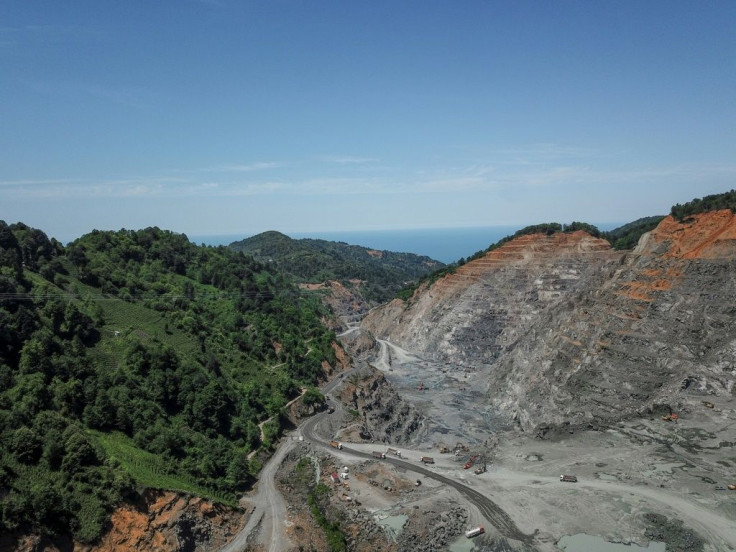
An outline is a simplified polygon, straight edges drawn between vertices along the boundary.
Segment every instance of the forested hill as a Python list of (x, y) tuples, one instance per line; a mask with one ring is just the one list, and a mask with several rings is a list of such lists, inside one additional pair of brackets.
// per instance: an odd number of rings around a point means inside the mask
[[(65, 247), (36, 229), (0, 222), (0, 533), (72, 534), (77, 541), (93, 542), (100, 534), (115, 504), (143, 486), (182, 490), (232, 503), (237, 493), (250, 485), (260, 466), (246, 457), (251, 450), (268, 449), (280, 432), (282, 406), (307, 386), (306, 401), (321, 401), (321, 395), (312, 387), (323, 375), (323, 363), (334, 363), (333, 335), (319, 322), (325, 313), (317, 298), (304, 296), (281, 274), (230, 248), (195, 246), (184, 236), (154, 228), (137, 231), (92, 232)], [(257, 424), (271, 417), (262, 443)]]
[(317, 239), (294, 239), (275, 231), (270, 231), (230, 244), (231, 249), (243, 252), (262, 262), (272, 264), (281, 270), (290, 274), (302, 282), (318, 283), (328, 280), (341, 280), (359, 279), (364, 282), (363, 294), (368, 300), (379, 303), (390, 300), (398, 290), (411, 281), (415, 281), (427, 274), (445, 265), (428, 257), (415, 254), (373, 250), (367, 247)]

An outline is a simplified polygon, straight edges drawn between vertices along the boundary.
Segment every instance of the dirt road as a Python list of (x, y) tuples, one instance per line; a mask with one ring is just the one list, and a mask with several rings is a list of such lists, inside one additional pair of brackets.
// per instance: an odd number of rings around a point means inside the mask
[[(403, 469), (409, 470), (447, 485), (455, 489), (476, 506), (482, 515), (507, 538), (527, 543), (531, 543), (533, 539), (530, 535), (523, 534), (506, 512), (490, 499), (473, 489), (455, 480), (432, 471), (416, 463), (391, 458), (387, 458), (382, 461)], [(305, 439), (320, 447), (331, 450), (329, 444), (314, 434), (314, 428), (326, 414), (320, 413), (307, 420), (301, 427), (301, 432)], [(343, 446), (340, 453), (370, 460), (376, 460), (372, 454)]]
[(257, 494), (250, 499), (254, 506), (254, 510), (247, 524), (229, 544), (220, 550), (223, 552), (242, 552), (245, 548), (250, 535), (260, 524), (261, 528), (259, 539), (269, 552), (280, 552), (290, 549), (291, 543), (285, 533), (284, 529), (287, 518), (286, 513), (286, 504), (282, 496), (275, 487), (274, 477), (282, 461), (296, 442), (289, 438), (284, 438), (281, 442), (276, 452), (263, 468), (259, 478)]
[[(269, 552), (282, 552), (289, 549), (293, 545), (286, 535), (285, 529), (288, 518), (286, 504), (282, 496), (276, 488), (274, 481), (275, 475), (284, 459), (296, 442), (288, 436), (281, 440), (275, 453), (264, 466), (259, 476), (259, 480), (255, 496), (248, 496), (248, 500), (254, 505), (254, 509), (249, 520), (246, 525), (229, 544), (222, 548), (220, 552), (242, 552), (245, 548), (250, 536), (256, 528), (261, 527), (259, 535), (259, 542), (264, 545)], [(322, 393), (326, 395), (333, 390), (335, 386), (341, 382), (343, 377), (347, 377), (354, 370), (348, 370), (321, 387)], [(302, 394), (307, 390), (303, 389)]]
[[(709, 543), (725, 545), (718, 548), (725, 550), (727, 546), (736, 551), (736, 522), (723, 517), (713, 510), (709, 510), (664, 490), (638, 485), (630, 485), (620, 482), (591, 479), (582, 479), (573, 484), (575, 489), (583, 489), (600, 494), (604, 493), (612, 497), (632, 495), (657, 503), (664, 510), (677, 514), (706, 537)], [(487, 480), (491, 485), (478, 484), (482, 488), (492, 487), (497, 490), (508, 490), (516, 487), (539, 488), (540, 484), (560, 485), (559, 479), (545, 474), (513, 471), (503, 468)]]

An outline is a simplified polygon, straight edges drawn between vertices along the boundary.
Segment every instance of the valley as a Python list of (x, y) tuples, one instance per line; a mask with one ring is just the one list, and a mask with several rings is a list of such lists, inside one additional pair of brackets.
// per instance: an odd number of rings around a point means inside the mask
[[(736, 319), (736, 215), (727, 209), (667, 217), (640, 238), (635, 250), (618, 251), (584, 224), (529, 226), (463, 263), (425, 277), (390, 301), (370, 307), (361, 295), (362, 280), (294, 282), (241, 254), (192, 246), (183, 237), (153, 229), (90, 234), (66, 249), (19, 224), (5, 229), (6, 282), (17, 290), (7, 294), (4, 316), (20, 332), (8, 343), (3, 394), (6, 405), (2, 481), (3, 523), (14, 530), (0, 536), (1, 550), (177, 550), (212, 551), (352, 550), (488, 552), (677, 551), (736, 551), (736, 516), (733, 473), (736, 462)], [(42, 503), (45, 491), (26, 482), (40, 474), (54, 496), (88, 497), (89, 478), (98, 473), (115, 480), (108, 495), (96, 495), (97, 517), (48, 522), (72, 502)], [(40, 394), (46, 377), (55, 393), (50, 404), (17, 400), (34, 381)], [(83, 380), (95, 404), (63, 388), (82, 389)], [(123, 265), (139, 269), (139, 277), (120, 278)], [(31, 429), (10, 427), (13, 419), (30, 420)], [(35, 504), (43, 506), (34, 520), (22, 521)], [(140, 412), (134, 415), (118, 404), (125, 399)], [(36, 259), (28, 242), (44, 245)], [(63, 355), (39, 356), (40, 346)], [(43, 442), (62, 437), (62, 449)], [(157, 412), (154, 424), (143, 421)]]
[[(347, 550), (582, 551), (607, 546), (612, 550), (736, 551), (736, 512), (731, 491), (736, 455), (735, 351), (730, 326), (734, 293), (733, 215), (703, 215), (687, 225), (666, 220), (643, 239), (635, 252), (616, 252), (586, 233), (518, 238), (416, 292), (407, 302), (394, 301), (373, 311), (338, 336), (356, 366), (348, 377), (337, 377), (327, 392), (333, 411), (318, 414), (293, 431), (291, 465), (306, 457), (321, 468), (313, 475), (329, 489), (321, 508), (345, 530)], [(288, 525), (283, 528), (293, 538), (310, 524), (292, 501)], [(463, 533), (480, 525), (485, 531), (470, 540)], [(329, 474), (345, 469), (350, 476), (332, 481)], [(576, 482), (561, 482), (559, 474), (574, 474)], [(329, 445), (330, 440), (342, 443), (339, 450)]]

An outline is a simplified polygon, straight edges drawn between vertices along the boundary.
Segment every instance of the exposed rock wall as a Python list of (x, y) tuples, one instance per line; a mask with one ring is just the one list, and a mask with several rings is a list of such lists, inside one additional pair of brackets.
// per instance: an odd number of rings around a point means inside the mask
[(693, 216), (682, 224), (668, 216), (654, 231), (643, 237), (634, 253), (613, 253), (605, 243), (580, 232), (551, 236), (535, 235), (518, 238), (419, 293), (407, 304), (393, 303), (368, 315), (364, 327), (410, 349), (458, 363), (490, 366), (488, 401), (526, 430), (545, 425), (603, 423), (637, 414), (662, 403), (677, 408), (686, 393), (734, 394), (736, 378), (736, 219), (729, 210)]
[(355, 420), (356, 434), (351, 437), (354, 439), (367, 440), (397, 444), (405, 444), (415, 439), (422, 428), (422, 418), (410, 405), (402, 399), (385, 378), (381, 372), (372, 368), (365, 368), (345, 382), (340, 390), (340, 399), (347, 409), (358, 414)]
[(411, 350), (453, 363), (462, 361), (490, 363), (512, 347), (530, 324), (537, 320), (542, 311), (560, 302), (569, 295), (616, 266), (622, 255), (612, 251), (608, 242), (579, 231), (567, 234), (559, 233), (550, 236), (535, 234), (520, 237), (459, 268), (456, 272), (437, 281), (434, 285), (420, 289), (411, 300), (406, 303), (398, 299), (368, 314), (361, 325), (376, 336), (386, 338)]

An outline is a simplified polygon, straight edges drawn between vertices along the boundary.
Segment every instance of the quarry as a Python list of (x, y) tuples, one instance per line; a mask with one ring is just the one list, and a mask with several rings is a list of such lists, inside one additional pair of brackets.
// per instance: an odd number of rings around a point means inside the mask
[[(350, 368), (324, 389), (331, 407), (295, 428), (280, 473), (290, 516), (285, 529), (292, 549), (326, 549), (289, 472), (309, 458), (309, 477), (326, 488), (321, 504), (329, 519), (340, 522), (349, 550), (564, 551), (727, 551), (736, 549), (736, 517), (734, 483), (736, 431), (736, 342), (731, 331), (736, 293), (736, 226), (732, 213), (718, 212), (698, 216), (684, 224), (667, 218), (631, 252), (615, 252), (603, 241), (580, 231), (565, 235), (530, 235), (512, 241), (418, 291), (407, 301), (393, 300), (343, 331), (339, 340), (351, 359)], [(273, 550), (267, 539), (250, 539), (250, 550)]]
[(736, 221), (728, 210), (697, 215), (682, 223), (669, 217), (642, 239), (635, 251), (613, 251), (605, 241), (581, 231), (555, 235), (534, 234), (517, 238), (416, 291), (407, 301), (398, 299), (367, 312), (359, 324), (352, 310), (343, 320), (335, 346), (339, 362), (320, 389), (326, 400), (323, 410), (304, 410), (296, 400), (287, 410), (292, 426), (264, 466), (254, 490), (240, 499), (241, 514), (163, 494), (150, 497), (151, 505), (113, 516), (113, 529), (100, 546), (85, 550), (142, 550), (153, 543), (160, 549), (243, 551), (307, 550), (504, 552), (676, 551), (736, 551), (736, 337), (733, 332), (736, 315)]

